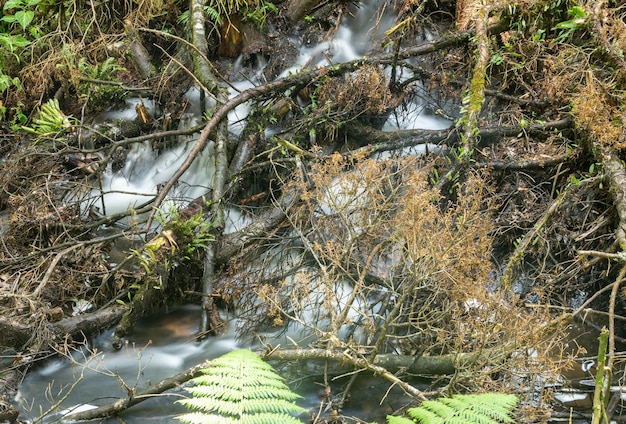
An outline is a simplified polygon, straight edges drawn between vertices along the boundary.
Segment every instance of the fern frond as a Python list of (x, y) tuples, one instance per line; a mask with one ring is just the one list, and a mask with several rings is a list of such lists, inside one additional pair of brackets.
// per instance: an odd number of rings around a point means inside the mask
[(285, 414), (302, 412), (302, 408), (292, 402), (281, 399), (248, 399), (243, 401), (242, 402), (242, 409), (244, 414), (265, 413), (276, 413)]
[(233, 418), (225, 417), (217, 415), (209, 415), (198, 412), (193, 412), (191, 413), (185, 414), (177, 416), (176, 418), (184, 423), (195, 424), (240, 424), (241, 421)]
[(266, 413), (264, 414), (259, 414), (244, 416), (240, 422), (243, 424), (302, 424), (302, 421), (292, 416), (284, 414)]
[(408, 414), (417, 422), (425, 424), (439, 424), (445, 421), (444, 417), (430, 410), (422, 404), (422, 406), (418, 408), (413, 408), (408, 410)]
[(264, 424), (301, 424), (301, 421), (289, 415), (303, 413), (305, 409), (295, 404), (295, 400), (302, 397), (291, 391), (274, 369), (256, 354), (248, 350), (237, 350), (215, 359), (210, 366), (203, 370), (202, 375), (189, 381), (195, 385), (185, 389), (192, 394), (192, 398), (176, 401), (195, 412), (176, 417), (185, 423), (211, 423), (228, 424), (233, 423)]
[(184, 423), (195, 424), (302, 424), (302, 421), (292, 416), (286, 414), (266, 413), (243, 416), (239, 419), (217, 415), (209, 415), (198, 412), (194, 412), (177, 416), (176, 418)]
[(190, 409), (206, 413), (215, 412), (223, 415), (238, 416), (242, 413), (240, 402), (224, 401), (210, 397), (198, 398), (194, 397), (194, 398), (180, 400), (179, 403)]
[[(442, 398), (431, 401), (424, 401), (420, 407), (408, 409), (408, 413), (416, 422), (424, 424), (491, 424), (512, 423), (515, 421), (510, 417), (518, 401), (517, 396), (508, 394), (494, 393), (485, 393), (487, 394), (457, 395), (450, 398)], [(387, 416), (388, 424), (404, 424), (409, 421), (396, 420), (397, 417)]]
[(394, 416), (388, 415), (387, 418), (387, 423), (390, 424), (414, 424), (414, 421), (404, 417)]

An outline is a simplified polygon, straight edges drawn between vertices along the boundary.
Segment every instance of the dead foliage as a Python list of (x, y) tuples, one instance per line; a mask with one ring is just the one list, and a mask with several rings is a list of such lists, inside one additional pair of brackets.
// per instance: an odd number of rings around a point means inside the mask
[(446, 203), (430, 182), (432, 167), (415, 157), (380, 161), (362, 158), (345, 159), (335, 155), (313, 167), (303, 198), (307, 206), (290, 214), (291, 229), (287, 230), (293, 240), (288, 254), (269, 251), (262, 265), (252, 265), (236, 276), (251, 293), (243, 293), (236, 305), (245, 321), (242, 328), (267, 331), (267, 327), (286, 330), (284, 346), (339, 348), (351, 353), (371, 355), (390, 352), (413, 356), (468, 352), (485, 353), (484, 357), (446, 380), (453, 390), (500, 389), (513, 385), (521, 389), (534, 388), (538, 378), (546, 383), (558, 375), (559, 369), (547, 352), (560, 348), (562, 328), (548, 326), (550, 315), (547, 309), (525, 309), (522, 299), (498, 286), (498, 269), (492, 259), (494, 227), (493, 217), (498, 209), (488, 173), (475, 173), (459, 184), (457, 201)]
[(391, 99), (391, 93), (388, 87), (388, 82), (386, 77), (380, 70), (373, 66), (364, 66), (354, 73), (348, 74), (343, 78), (330, 79), (319, 87), (318, 101), (320, 105), (325, 105), (330, 102), (332, 108), (347, 116), (354, 117), (361, 114), (368, 115), (381, 115), (386, 111)]

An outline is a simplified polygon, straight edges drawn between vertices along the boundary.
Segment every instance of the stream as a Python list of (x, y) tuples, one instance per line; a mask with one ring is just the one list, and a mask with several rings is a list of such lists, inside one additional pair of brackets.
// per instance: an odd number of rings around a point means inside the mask
[[(112, 349), (110, 341), (111, 331), (103, 333), (87, 348), (74, 352), (73, 359), (53, 359), (26, 377), (15, 400), (21, 409), (20, 418), (33, 419), (50, 409), (57, 411), (46, 416), (43, 422), (55, 422), (71, 412), (92, 408), (126, 396), (128, 388), (140, 389), (209, 359), (217, 357), (234, 349), (246, 347), (239, 342), (234, 330), (237, 326), (233, 319), (229, 324), (229, 331), (224, 335), (199, 342), (194, 341), (199, 322), (200, 307), (195, 305), (185, 305), (166, 313), (142, 319), (124, 347), (118, 351)], [(364, 376), (356, 382), (353, 393), (363, 393), (361, 397), (348, 401), (342, 411), (345, 416), (352, 416), (370, 420), (378, 419), (381, 424), (386, 416), (409, 401), (400, 390), (389, 390), (389, 384), (377, 378)], [(164, 423), (176, 422), (172, 417), (187, 411), (173, 402), (185, 394), (182, 389), (175, 389), (139, 404), (120, 415), (127, 424), (139, 423), (148, 418), (153, 422)], [(314, 412), (319, 408), (323, 390), (318, 375), (307, 375), (300, 369), (287, 368), (279, 368), (292, 390), (305, 397), (297, 403)], [(379, 406), (380, 401), (388, 391), (388, 398)], [(103, 422), (119, 422), (115, 417)]]
[[(14, 403), (19, 407), (22, 420), (36, 419), (48, 410), (43, 422), (59, 422), (65, 414), (107, 404), (126, 396), (130, 388), (139, 390), (200, 363), (239, 348), (261, 348), (260, 343), (242, 343), (237, 336), (237, 318), (230, 318), (227, 333), (198, 342), (194, 340), (199, 326), (200, 307), (196, 305), (184, 305), (167, 312), (141, 319), (121, 350), (114, 350), (110, 343), (112, 330), (102, 333), (87, 347), (73, 352), (71, 360), (64, 358), (51, 359), (24, 379)], [(400, 389), (390, 389), (387, 381), (367, 375), (361, 375), (350, 390), (354, 395), (343, 404), (341, 414), (345, 417), (354, 417), (352, 422), (385, 422), (385, 416), (412, 402)], [(554, 387), (555, 415), (549, 423), (562, 423), (589, 424), (587, 419), (575, 419), (590, 408), (593, 396), (594, 351), (590, 351), (588, 357), (580, 359), (564, 378), (562, 386)], [(120, 417), (127, 424), (141, 423), (146, 419), (159, 423), (177, 422), (173, 417), (187, 411), (173, 402), (186, 394), (180, 387), (143, 402), (122, 413)], [(319, 410), (324, 391), (319, 370), (303, 371), (300, 365), (274, 364), (292, 389), (303, 397), (298, 403), (313, 413)], [(572, 343), (593, 347), (597, 340), (597, 332), (585, 326), (573, 325), (571, 329)], [(336, 397), (349, 378), (342, 378), (330, 383)], [(275, 343), (274, 333), (262, 334), (266, 343)], [(427, 390), (429, 381), (414, 383), (420, 389)], [(93, 422), (119, 422), (117, 417)], [(624, 390), (617, 384), (612, 392)]]
[[(129, 388), (141, 388), (237, 348), (260, 347), (252, 342), (243, 343), (236, 335), (237, 317), (225, 316), (229, 323), (229, 330), (226, 334), (199, 342), (194, 341), (200, 318), (199, 306), (185, 305), (156, 316), (142, 319), (121, 350), (117, 351), (110, 346), (111, 330), (102, 334), (82, 349), (72, 353), (72, 359), (51, 359), (28, 375), (22, 383), (15, 400), (22, 420), (35, 419), (44, 414), (43, 422), (56, 422), (69, 412), (108, 403), (127, 395)], [(193, 138), (183, 137), (178, 140), (178, 147), (158, 154), (152, 150), (149, 143), (138, 144), (129, 152), (125, 166), (121, 170), (104, 174), (99, 185), (92, 188), (83, 208), (97, 207), (103, 214), (113, 214), (140, 205), (155, 195), (158, 186), (166, 182), (183, 160), (194, 142)], [(352, 8), (352, 17), (344, 17), (334, 39), (312, 46), (293, 39), (299, 46), (299, 55), (296, 64), (281, 75), (297, 71), (304, 66), (313, 67), (354, 60), (364, 55), (394, 22), (390, 10), (378, 16), (384, 1), (370, 0)], [(341, 412), (345, 416), (383, 423), (385, 416), (409, 402), (399, 389), (389, 390), (389, 384), (379, 379), (362, 376), (351, 391), (360, 394), (358, 399), (351, 399)], [(210, 144), (203, 154), (185, 174), (169, 199), (177, 207), (206, 192), (213, 176), (212, 154), (213, 148)], [(176, 389), (135, 406), (121, 415), (123, 422), (130, 424), (142, 422), (147, 418), (156, 423), (177, 422), (172, 418), (186, 410), (173, 402), (183, 394), (182, 389)], [(450, 126), (451, 122), (424, 111), (418, 98), (401, 117), (392, 115), (382, 129), (404, 128), (442, 129)], [(314, 412), (319, 408), (324, 386), (301, 370), (297, 375), (284, 374), (291, 388), (305, 398), (298, 403)], [(570, 406), (589, 401), (589, 392), (582, 383), (575, 391), (560, 391), (556, 397), (564, 402), (564, 412)], [(97, 120), (133, 119), (135, 100), (129, 99), (125, 108), (101, 115)], [(229, 114), (229, 130), (237, 135), (242, 131), (236, 122), (247, 115), (248, 105), (242, 105)], [(248, 222), (235, 210), (229, 212), (226, 232), (237, 230)], [(189, 118), (180, 125), (185, 128), (199, 121), (198, 106), (190, 108)], [(232, 83), (240, 91), (260, 81), (253, 78)], [(185, 95), (191, 103), (199, 101), (197, 90), (191, 90)], [(580, 380), (589, 380), (588, 373), (582, 368)], [(374, 32), (369, 31), (376, 19), (378, 23)], [(272, 342), (272, 334), (266, 334), (266, 342)], [(585, 343), (595, 344), (593, 335)], [(119, 422), (112, 418), (104, 422)], [(231, 96), (237, 93), (231, 88)], [(572, 421), (581, 424), (588, 421)]]
[[(255, 347), (254, 341), (241, 341), (236, 334), (237, 318), (226, 317), (230, 329), (226, 334), (199, 342), (194, 341), (199, 326), (200, 306), (186, 305), (157, 316), (141, 319), (121, 350), (113, 350), (110, 341), (112, 329), (102, 334), (85, 347), (72, 353), (72, 360), (55, 357), (27, 375), (16, 396), (14, 403), (20, 407), (20, 419), (35, 420), (44, 415), (43, 422), (56, 422), (69, 413), (109, 403), (127, 394), (130, 388), (141, 388), (237, 348)], [(105, 215), (112, 215), (141, 205), (155, 195), (159, 185), (164, 184), (181, 164), (195, 141), (195, 137), (182, 136), (177, 139), (176, 147), (156, 153), (148, 142), (135, 144), (128, 152), (124, 166), (118, 170), (108, 169), (86, 195), (82, 192), (70, 194), (83, 200), (83, 214), (93, 209)], [(293, 66), (283, 71), (281, 77), (305, 68), (310, 68), (349, 61), (363, 56), (395, 21), (390, 7), (380, 0), (368, 0), (351, 9), (351, 16), (344, 16), (334, 38), (316, 45), (306, 45), (295, 37), (291, 40), (299, 47), (299, 54)], [(398, 388), (389, 390), (388, 384), (372, 377), (362, 377), (355, 382), (354, 392), (368, 394), (353, 402), (346, 402), (342, 414), (383, 422), (386, 416), (409, 401)], [(165, 201), (178, 208), (209, 190), (214, 172), (212, 141), (183, 177)], [(155, 422), (173, 422), (172, 417), (186, 410), (173, 402), (184, 393), (178, 389), (135, 406), (122, 415), (124, 422), (131, 424), (141, 422), (147, 418)], [(423, 112), (423, 103), (418, 99), (412, 103), (405, 114), (391, 116), (383, 129), (412, 128), (441, 129), (451, 126), (450, 121)], [(314, 411), (318, 409), (323, 391), (317, 376), (302, 375), (300, 371), (291, 376), (288, 368), (281, 370), (293, 390), (305, 397), (300, 405)], [(128, 98), (124, 107), (102, 113), (94, 118), (92, 124), (135, 119), (135, 105), (140, 102), (156, 117), (160, 112), (150, 99)], [(189, 104), (186, 116), (180, 121), (179, 130), (198, 124), (200, 117), (200, 96), (196, 87), (184, 94)], [(243, 120), (249, 112), (249, 105), (242, 104), (228, 114), (229, 131), (236, 136), (241, 133)], [(260, 69), (245, 71), (247, 77), (239, 81), (231, 81), (230, 96), (261, 82)], [(249, 222), (236, 210), (228, 210), (225, 233), (240, 229)], [(263, 335), (266, 343), (279, 343), (286, 340), (284, 334), (279, 341), (271, 333)], [(117, 252), (111, 252), (111, 262), (122, 256)], [(387, 399), (379, 406), (381, 398)], [(118, 422), (112, 418), (106, 422)]]

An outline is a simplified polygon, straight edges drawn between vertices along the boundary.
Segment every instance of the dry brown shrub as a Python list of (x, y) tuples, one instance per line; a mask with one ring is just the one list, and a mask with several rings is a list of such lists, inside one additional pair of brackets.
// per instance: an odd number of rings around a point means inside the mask
[(589, 132), (589, 138), (604, 145), (622, 149), (626, 146), (625, 135), (623, 131), (624, 125), (622, 112), (614, 103), (610, 97), (608, 88), (603, 87), (591, 77), (588, 77), (586, 86), (580, 94), (576, 95), (572, 101), (572, 111), (577, 126)]
[(339, 79), (335, 79), (329, 80), (319, 88), (319, 104), (324, 105), (330, 102), (335, 110), (353, 115), (365, 114), (368, 115), (379, 115), (385, 112), (389, 104), (391, 97), (386, 77), (377, 67), (371, 66), (364, 66), (352, 74), (347, 74), (343, 80)]
[(354, 350), (360, 353), (394, 353), (414, 356), (453, 353), (481, 353), (478, 359), (461, 370), (450, 380), (457, 390), (496, 390), (511, 386), (537, 389), (538, 381), (546, 383), (557, 375), (559, 365), (546, 353), (559, 346), (558, 328), (548, 325), (551, 318), (546, 310), (524, 308), (516, 297), (499, 289), (492, 259), (493, 197), (486, 174), (472, 174), (458, 186), (458, 200), (442, 208), (440, 195), (428, 182), (430, 167), (417, 158), (381, 160), (345, 158), (337, 154), (326, 161), (317, 163), (310, 175), (311, 181), (303, 197), (307, 206), (289, 214), (295, 241), (308, 261), (296, 261), (290, 273), (283, 269), (277, 283), (268, 282), (255, 291), (255, 300), (265, 302), (267, 315), (277, 324), (292, 321), (309, 330), (289, 337), (302, 345)]
[(129, 3), (129, 8), (127, 18), (136, 27), (140, 27), (148, 24), (151, 19), (163, 13), (166, 3), (164, 0), (136, 0)]
[(578, 48), (562, 45), (557, 54), (542, 58), (542, 67), (544, 78), (538, 82), (538, 90), (546, 97), (558, 101), (568, 102), (573, 94), (578, 92), (579, 88), (585, 77), (585, 71), (589, 64), (588, 52)]

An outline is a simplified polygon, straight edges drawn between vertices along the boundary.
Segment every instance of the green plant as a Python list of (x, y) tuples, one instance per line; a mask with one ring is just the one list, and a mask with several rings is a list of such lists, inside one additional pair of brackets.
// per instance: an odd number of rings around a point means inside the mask
[(71, 129), (73, 125), (71, 119), (61, 111), (58, 100), (56, 99), (51, 99), (40, 107), (39, 118), (34, 119), (32, 127), (24, 126), (19, 127), (23, 130), (38, 136), (38, 140), (43, 137), (55, 136), (67, 130)]
[[(0, 93), (1, 93), (7, 90), (12, 86), (14, 86), (19, 89), (21, 89), (21, 80), (17, 77), (11, 77), (10, 75), (6, 75), (2, 70), (2, 66), (0, 66)], [(1, 39), (1, 34), (0, 37)]]
[(555, 41), (558, 43), (562, 43), (571, 39), (575, 31), (585, 28), (588, 22), (587, 14), (583, 8), (579, 6), (575, 6), (568, 10), (568, 14), (572, 17), (572, 19), (558, 23), (553, 30), (560, 30), (560, 34), (556, 37)]
[(28, 28), (33, 36), (39, 37), (39, 27), (31, 24), (35, 16), (35, 9), (41, 2), (41, 0), (7, 0), (3, 7), (3, 16), (0, 20), (1, 22), (5, 23), (8, 28), (2, 28), (2, 32), (7, 33), (14, 24), (18, 24), (22, 31), (24, 31)]
[(244, 10), (243, 17), (244, 21), (247, 20), (252, 22), (261, 30), (263, 30), (266, 24), (267, 18), (270, 13), (278, 14), (278, 9), (273, 3), (262, 0), (259, 4), (254, 7), (246, 6)]
[(408, 413), (414, 420), (403, 417), (387, 416), (387, 424), (411, 424), (415, 422), (425, 424), (487, 424), (514, 423), (511, 414), (518, 401), (517, 396), (511, 394), (495, 393), (487, 393), (483, 394), (455, 395), (450, 398), (442, 398), (431, 401), (424, 401), (420, 407), (408, 409)]
[(19, 57), (16, 53), (17, 50), (25, 47), (29, 45), (31, 42), (21, 35), (13, 35), (4, 33), (0, 33), (0, 50), (5, 50), (19, 61)]
[[(204, 11), (208, 19), (217, 25), (221, 25), (224, 21), (224, 18), (228, 23), (231, 15), (240, 11), (247, 10), (257, 9), (259, 5), (257, 0), (252, 0), (248, 1), (244, 0), (210, 0), (204, 7)], [(179, 15), (178, 22), (188, 26), (190, 17), (188, 10)]]
[[(19, 64), (20, 60), (19, 52), (32, 43), (22, 34), (18, 34), (12, 33), (18, 31), (24, 33), (28, 27), (32, 35), (38, 38), (39, 34), (39, 27), (30, 25), (34, 18), (34, 9), (41, 0), (7, 0), (2, 9), (3, 15), (0, 19), (0, 95), (12, 87), (22, 90), (20, 78), (10, 75), (10, 72), (6, 71), (8, 58), (13, 57)], [(4, 117), (6, 110), (4, 105), (0, 103), (0, 120)]]
[(175, 418), (186, 423), (210, 423), (285, 424), (303, 424), (300, 420), (290, 415), (304, 413), (305, 409), (295, 404), (295, 400), (301, 398), (287, 387), (282, 378), (275, 371), (272, 366), (263, 361), (256, 353), (248, 350), (234, 350), (212, 361), (209, 367), (205, 368), (202, 376), (190, 380), (196, 385), (185, 388), (192, 394), (192, 398), (176, 401), (194, 411)]
[[(116, 74), (119, 71), (126, 71), (126, 69), (118, 64), (115, 58), (109, 57), (104, 62), (93, 64), (89, 63), (83, 57), (79, 60), (77, 66), (80, 77), (78, 88), (78, 92), (85, 97), (89, 96), (90, 102), (94, 110), (100, 110), (112, 102), (123, 98), (126, 93), (123, 88), (115, 84), (107, 84), (102, 82), (118, 82)], [(64, 52), (67, 56), (66, 65), (59, 65), (59, 67), (66, 67), (72, 73), (71, 69), (73, 66), (73, 54), (69, 48)]]
[(606, 364), (611, 361), (607, 359), (607, 350), (609, 335), (609, 330), (604, 326), (598, 338), (599, 342), (597, 360), (597, 370), (595, 378), (595, 386), (593, 402), (593, 409), (592, 424), (598, 424), (601, 422), (609, 422), (607, 415), (607, 408), (610, 397), (610, 390), (612, 375), (611, 367)]
[(118, 81), (114, 74), (118, 71), (124, 71), (127, 69), (118, 65), (115, 58), (109, 56), (103, 63), (99, 63), (92, 65), (83, 58), (80, 59), (78, 63), (78, 68), (87, 78), (109, 81)]
[(164, 230), (169, 230), (176, 234), (177, 239), (181, 240), (186, 246), (186, 256), (187, 258), (197, 250), (207, 248), (209, 243), (215, 240), (211, 231), (214, 227), (214, 223), (207, 220), (204, 216), (202, 210), (189, 217), (182, 217), (174, 205), (170, 205), (166, 214), (160, 209), (156, 216), (157, 221), (163, 226)]

